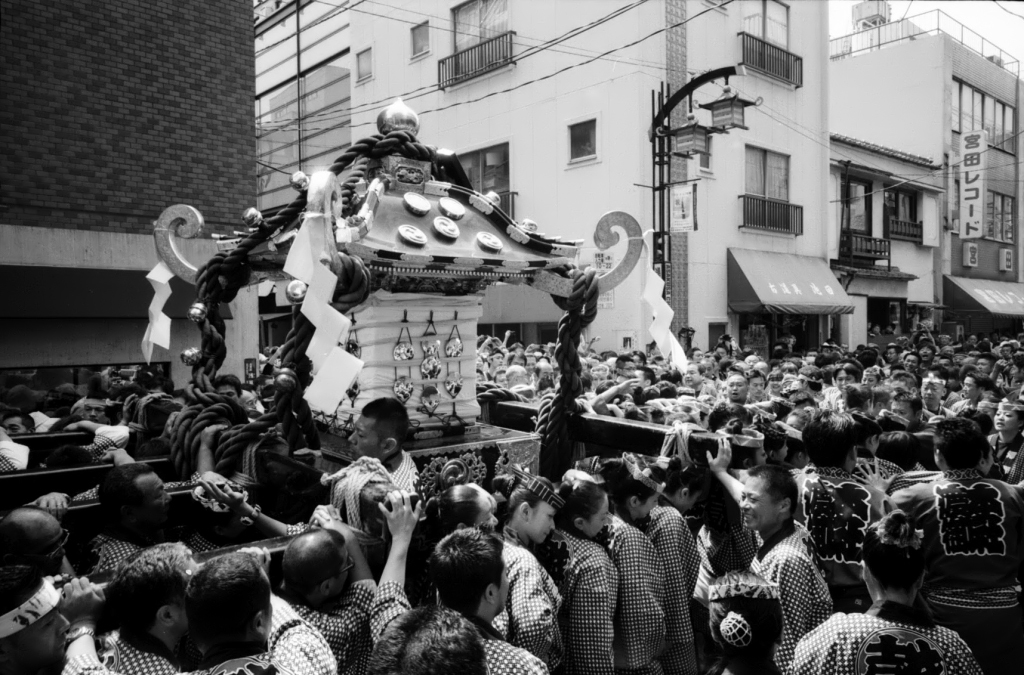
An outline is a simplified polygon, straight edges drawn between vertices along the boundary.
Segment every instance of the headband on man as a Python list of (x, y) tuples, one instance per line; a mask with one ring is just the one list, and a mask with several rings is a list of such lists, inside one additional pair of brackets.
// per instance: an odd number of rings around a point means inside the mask
[(32, 596), (19, 606), (0, 616), (0, 638), (5, 638), (15, 634), (37, 622), (58, 606), (61, 599), (61, 595), (49, 580), (44, 579), (41, 585)]
[(754, 574), (745, 572), (730, 572), (714, 580), (709, 589), (709, 601), (715, 601), (738, 597), (744, 597), (753, 599), (780, 600), (779, 586)]
[[(1016, 413), (1019, 415), (1024, 415), (1024, 404), (1017, 402), (1013, 402), (1003, 401), (998, 404), (997, 409), (998, 412), (1011, 412)], [(981, 408), (980, 402), (977, 408)]]

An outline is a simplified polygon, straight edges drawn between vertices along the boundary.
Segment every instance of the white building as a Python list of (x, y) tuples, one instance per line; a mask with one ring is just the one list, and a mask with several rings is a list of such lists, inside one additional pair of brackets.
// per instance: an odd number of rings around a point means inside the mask
[[(793, 335), (799, 347), (815, 347), (832, 334), (835, 313), (851, 311), (851, 305), (827, 263), (829, 251), (829, 137), (828, 2), (781, 3), (774, 0), (750, 0), (720, 7), (687, 28), (687, 69), (694, 74), (742, 63), (747, 73), (728, 82), (744, 98), (761, 103), (746, 109), (746, 128), (711, 136), (710, 156), (689, 162), (689, 178), (696, 180), (698, 230), (687, 235), (688, 314), (696, 347), (710, 348), (724, 332), (734, 336), (742, 346), (767, 351), (780, 336)], [(722, 83), (702, 86), (694, 96), (695, 107), (723, 96)], [(689, 15), (708, 7), (706, 0), (687, 0)], [(705, 110), (697, 112), (698, 121), (710, 127), (711, 119)]]
[[(1020, 158), (1024, 148), (1018, 116), (1024, 85), (1019, 78), (1019, 63), (982, 36), (937, 10), (890, 23), (887, 3), (871, 1), (855, 6), (855, 18), (861, 18), (861, 31), (831, 40), (831, 91), (832, 131), (849, 137), (866, 140), (926, 158), (942, 167), (937, 171), (917, 170), (913, 176), (898, 172), (887, 180), (939, 176), (946, 194), (939, 202), (941, 262), (935, 262), (934, 299), (945, 307), (941, 317), (944, 332), (988, 333), (994, 330), (1017, 333), (1024, 315), (1024, 288), (1020, 259), (1020, 204), (1024, 194)], [(963, 216), (959, 202), (962, 136), (968, 131), (987, 130), (989, 150), (984, 153), (984, 187), (979, 193), (984, 211), (982, 238), (966, 241), (959, 237)]]

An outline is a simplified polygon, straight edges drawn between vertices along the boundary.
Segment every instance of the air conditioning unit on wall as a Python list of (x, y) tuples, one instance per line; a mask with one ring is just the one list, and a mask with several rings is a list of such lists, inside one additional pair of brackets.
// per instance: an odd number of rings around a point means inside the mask
[(977, 243), (969, 242), (964, 242), (962, 250), (963, 258), (962, 263), (964, 267), (977, 267), (979, 258), (979, 247)]
[(1002, 272), (1008, 272), (1013, 270), (1013, 250), (1009, 248), (1001, 248), (999, 252), (999, 270)]

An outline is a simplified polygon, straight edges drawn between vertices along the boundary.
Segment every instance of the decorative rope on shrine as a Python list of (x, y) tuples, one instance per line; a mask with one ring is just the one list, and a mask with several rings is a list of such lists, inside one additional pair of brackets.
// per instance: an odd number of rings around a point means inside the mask
[[(220, 315), (219, 304), (233, 300), (250, 277), (248, 258), (251, 251), (275, 234), (295, 227), (307, 204), (308, 179), (303, 175), (293, 176), (293, 186), (300, 191), (295, 199), (274, 216), (266, 220), (253, 208), (246, 212), (245, 221), (251, 230), (232, 251), (215, 255), (196, 272), (197, 300), (189, 317), (198, 323), (202, 337), (201, 349), (192, 372), (192, 381), (185, 390), (191, 404), (173, 422), (170, 433), (172, 459), (180, 477), (188, 477), (196, 467), (202, 430), (217, 420), (226, 420), (233, 426), (220, 435), (214, 450), (215, 470), (227, 476), (237, 468), (244, 450), (279, 422), (292, 453), (304, 445), (313, 449), (319, 448), (319, 438), (309, 406), (302, 395), (312, 379), (312, 364), (305, 354), (316, 327), (294, 306), (293, 324), (281, 352), (274, 409), (247, 423), (244, 411), (232, 398), (216, 393), (212, 383), (227, 354), (224, 322)], [(419, 143), (411, 131), (393, 131), (364, 138), (351, 146), (328, 169), (336, 175), (349, 170), (341, 187), (342, 216), (352, 215), (356, 183), (367, 176), (370, 160), (395, 154), (414, 159), (435, 161), (437, 148)], [(331, 303), (339, 311), (346, 312), (363, 302), (370, 292), (370, 275), (362, 260), (339, 251), (328, 264), (339, 279)]]
[(507, 401), (526, 402), (526, 398), (508, 389), (494, 383), (486, 382), (477, 382), (476, 387), (476, 398), (479, 403), (487, 403), (495, 401)]
[(566, 298), (551, 296), (564, 313), (559, 323), (554, 357), (561, 376), (557, 393), (542, 398), (538, 412), (536, 431), (541, 437), (540, 474), (554, 481), (559, 481), (566, 470), (570, 468), (572, 459), (571, 444), (568, 433), (568, 417), (584, 411), (576, 399), (584, 394), (581, 378), (582, 368), (578, 350), (583, 329), (596, 318), (599, 292), (597, 271), (589, 267), (585, 270), (571, 269), (567, 275), (573, 282), (572, 293)]

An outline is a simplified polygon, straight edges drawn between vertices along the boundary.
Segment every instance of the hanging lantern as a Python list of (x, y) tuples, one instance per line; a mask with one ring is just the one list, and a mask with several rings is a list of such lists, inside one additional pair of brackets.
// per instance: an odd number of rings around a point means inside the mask
[(695, 121), (692, 123), (672, 131), (676, 137), (676, 152), (687, 156), (698, 153), (707, 154), (709, 145), (708, 138), (708, 128), (701, 125)]
[(745, 124), (745, 108), (752, 105), (756, 105), (756, 102), (742, 98), (727, 85), (724, 89), (721, 97), (707, 104), (700, 104), (698, 107), (712, 111), (712, 132), (725, 132), (734, 128), (749, 129)]

